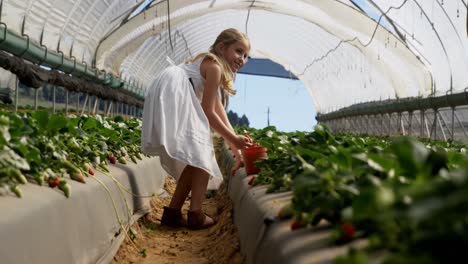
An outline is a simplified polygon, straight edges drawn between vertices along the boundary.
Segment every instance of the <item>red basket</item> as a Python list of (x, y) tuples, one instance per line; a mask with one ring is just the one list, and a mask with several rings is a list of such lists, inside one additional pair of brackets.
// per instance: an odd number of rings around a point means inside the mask
[(252, 146), (244, 148), (242, 151), (243, 154), (246, 173), (248, 175), (254, 174), (258, 174), (260, 170), (256, 167), (254, 163), (258, 160), (267, 157), (267, 148), (264, 147), (256, 144)]

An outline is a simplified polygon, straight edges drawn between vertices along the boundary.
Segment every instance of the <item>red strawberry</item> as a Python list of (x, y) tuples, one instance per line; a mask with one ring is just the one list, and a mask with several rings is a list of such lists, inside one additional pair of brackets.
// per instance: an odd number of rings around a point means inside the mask
[(117, 160), (116, 160), (115, 156), (112, 155), (108, 157), (109, 160), (111, 164), (116, 164)]
[(353, 225), (349, 223), (343, 223), (341, 226), (341, 231), (343, 235), (342, 239), (347, 242), (347, 241), (351, 241), (354, 237), (356, 231)]
[(256, 178), (256, 176), (252, 176), (250, 180), (248, 181), (248, 185), (252, 185), (254, 181)]
[(54, 188), (58, 186), (59, 184), (59, 178), (57, 177), (53, 178), (49, 178), (48, 183), (49, 187)]
[(301, 221), (294, 219), (291, 223), (292, 224), (290, 226), (291, 230), (296, 230), (300, 228), (304, 227), (304, 225)]

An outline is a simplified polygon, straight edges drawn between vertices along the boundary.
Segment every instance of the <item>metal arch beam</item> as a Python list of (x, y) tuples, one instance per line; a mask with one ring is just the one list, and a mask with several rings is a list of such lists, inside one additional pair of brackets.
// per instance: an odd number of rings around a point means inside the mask
[[(95, 59), (96, 61), (100, 59), (104, 52), (112, 47), (112, 44), (117, 43), (120, 37), (119, 34), (121, 32), (131, 32), (143, 24), (148, 22), (146, 19), (146, 13), (153, 14), (153, 13), (157, 15), (157, 11), (161, 4), (167, 2), (167, 0), (163, 0), (153, 5), (145, 10), (145, 12), (142, 12), (124, 23), (122, 23), (119, 27), (115, 29), (100, 41), (95, 51)], [(195, 0), (190, 3), (185, 5), (182, 3), (180, 3), (184, 1), (174, 1), (171, 5), (171, 10), (174, 11), (178, 10), (187, 6), (199, 3), (204, 2), (204, 0)]]
[[(271, 12), (278, 13), (285, 15), (293, 15), (297, 17), (302, 18), (311, 23), (319, 27), (330, 34), (340, 39), (345, 39), (349, 36), (342, 36), (335, 33), (320, 21), (315, 21), (311, 15), (304, 12), (300, 13), (295, 13), (285, 6), (273, 5), (266, 3), (257, 4), (251, 7), (250, 2), (240, 2), (220, 5), (196, 11), (189, 14), (171, 18), (173, 26), (191, 19), (213, 12), (229, 9), (254, 9), (267, 10)], [(116, 59), (112, 62), (101, 62), (107, 58), (102, 58), (104, 54), (113, 48), (114, 44), (120, 40), (124, 32), (132, 32), (144, 23), (151, 22), (144, 19), (143, 14), (139, 14), (133, 18), (127, 23), (116, 30), (100, 43), (96, 51), (96, 61), (102, 61), (97, 65), (113, 65), (114, 69), (117, 69), (124, 58), (118, 58), (132, 52), (120, 52), (116, 49), (110, 53), (116, 54)], [(131, 51), (134, 50), (149, 37), (156, 33), (160, 32), (165, 29), (160, 27), (158, 32), (154, 32), (149, 28), (143, 30), (145, 31), (135, 38), (119, 45), (121, 48), (126, 47), (133, 46)], [(337, 7), (345, 8), (354, 11), (373, 22), (368, 16), (349, 6), (336, 1)], [(177, 1), (171, 4), (171, 13), (184, 7), (189, 6), (188, 4), (184, 5)], [(159, 3), (148, 9), (147, 13), (155, 12)], [(313, 6), (319, 10), (323, 10), (323, 6), (319, 3)], [(348, 44), (358, 47), (359, 43), (349, 42)], [(202, 3), (203, 1), (198, 0), (189, 4)], [(416, 57), (413, 52), (408, 49), (408, 51)], [(397, 37), (392, 35), (396, 40), (400, 41)], [(371, 28), (374, 29), (374, 24)], [(164, 23), (165, 21), (160, 22)]]

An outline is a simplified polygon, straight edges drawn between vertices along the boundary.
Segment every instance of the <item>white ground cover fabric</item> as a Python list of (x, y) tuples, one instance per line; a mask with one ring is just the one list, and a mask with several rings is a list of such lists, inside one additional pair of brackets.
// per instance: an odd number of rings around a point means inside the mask
[[(111, 261), (123, 239), (123, 232), (120, 232), (120, 226), (110, 196), (99, 183), (91, 178), (86, 178), (86, 185), (73, 181), (69, 181), (72, 191), (71, 197), (67, 199), (60, 190), (35, 185), (30, 183), (21, 187), (25, 196), (20, 198), (10, 195), (0, 196), (0, 249), (1, 263), (16, 264), (25, 264), (38, 263), (57, 264), (72, 263), (76, 264), (107, 263)], [(127, 189), (137, 194), (148, 195), (161, 193), (165, 173), (160, 166), (158, 158), (145, 158), (137, 164), (130, 162), (126, 165), (119, 164), (110, 166), (111, 174)], [(150, 198), (137, 198), (127, 193), (123, 195), (112, 180), (98, 171), (95, 177), (103, 182), (111, 192), (111, 197), (114, 199), (119, 217), (125, 226), (131, 216), (133, 222), (150, 209), (149, 202)], [(126, 203), (132, 213), (127, 213)]]

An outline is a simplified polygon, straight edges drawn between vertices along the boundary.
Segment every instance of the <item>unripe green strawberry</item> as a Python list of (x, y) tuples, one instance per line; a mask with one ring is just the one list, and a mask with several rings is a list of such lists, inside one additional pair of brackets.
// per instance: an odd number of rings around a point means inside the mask
[(105, 171), (106, 172), (110, 172), (108, 168), (106, 163), (102, 163), (98, 164), (98, 167)]
[(66, 197), (69, 198), (71, 194), (71, 187), (65, 180), (61, 180), (58, 185), (59, 189), (63, 191)]
[(123, 164), (127, 164), (127, 162), (125, 158), (123, 157), (119, 157), (118, 160), (119, 163)]
[(21, 172), (21, 171), (15, 168), (12, 168), (10, 172), (18, 182), (22, 184), (26, 184), (27, 183), (27, 179), (26, 178)]
[(16, 196), (20, 198), (24, 195), (23, 194), (21, 190), (18, 186), (19, 185), (14, 185), (10, 187), (10, 190), (14, 193), (15, 193)]
[(76, 173), (70, 173), (70, 178), (76, 181), (83, 183), (85, 183), (85, 180), (83, 175), (81, 171), (80, 171)]
[(140, 154), (141, 153), (136, 152), (135, 155), (137, 159), (142, 160), (142, 158)]

